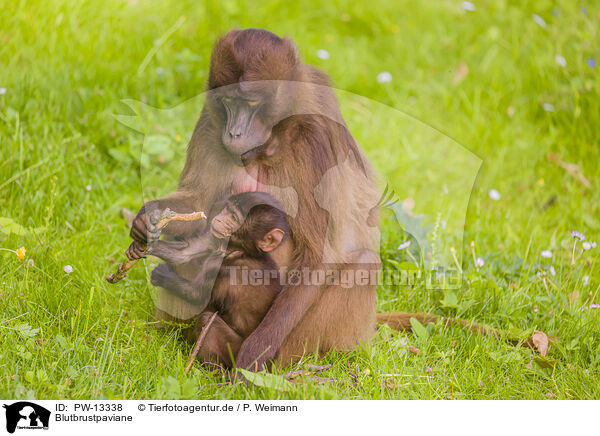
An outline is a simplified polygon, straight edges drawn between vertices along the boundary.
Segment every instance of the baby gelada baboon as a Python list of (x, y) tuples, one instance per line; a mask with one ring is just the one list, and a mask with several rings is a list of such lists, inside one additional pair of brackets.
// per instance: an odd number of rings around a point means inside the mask
[[(217, 362), (230, 367), (244, 339), (252, 333), (262, 320), (281, 289), (278, 267), (272, 255), (287, 244), (289, 231), (287, 216), (279, 202), (269, 194), (261, 192), (246, 192), (231, 196), (210, 221), (210, 227), (203, 233), (184, 241), (157, 241), (151, 245), (146, 253), (166, 260), (152, 272), (152, 283), (165, 289), (193, 304), (201, 306), (207, 305), (206, 309), (198, 318), (193, 334), (196, 338), (203, 326), (216, 310), (218, 314), (208, 331), (198, 355), (199, 360)], [(188, 281), (178, 275), (170, 265), (193, 262), (197, 263), (198, 271), (194, 279)], [(259, 279), (249, 281), (240, 278), (243, 272)]]

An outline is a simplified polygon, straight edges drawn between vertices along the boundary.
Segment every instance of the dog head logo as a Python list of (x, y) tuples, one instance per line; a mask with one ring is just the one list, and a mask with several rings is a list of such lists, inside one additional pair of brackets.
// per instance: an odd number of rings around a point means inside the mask
[(17, 402), (10, 405), (2, 405), (6, 410), (6, 428), (9, 433), (14, 433), (17, 428), (22, 429), (48, 429), (50, 416), (51, 412), (45, 408), (34, 403), (22, 401), (23, 402)]

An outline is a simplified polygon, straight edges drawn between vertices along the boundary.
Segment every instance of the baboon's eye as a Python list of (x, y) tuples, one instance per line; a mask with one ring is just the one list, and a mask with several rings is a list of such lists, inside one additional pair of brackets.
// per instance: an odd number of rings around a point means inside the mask
[(251, 100), (246, 103), (250, 106), (255, 106), (259, 104), (261, 102), (258, 100)]
[(228, 97), (223, 97), (223, 101), (227, 103), (233, 102), (232, 101), (232, 99)]

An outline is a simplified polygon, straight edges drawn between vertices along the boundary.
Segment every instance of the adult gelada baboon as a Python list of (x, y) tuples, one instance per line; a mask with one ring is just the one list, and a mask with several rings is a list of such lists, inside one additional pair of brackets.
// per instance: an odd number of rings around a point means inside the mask
[[(146, 203), (135, 219), (130, 232), (135, 244), (146, 243), (159, 235), (150, 233), (149, 211), (168, 207), (181, 213), (210, 209), (212, 205), (234, 193), (259, 190), (269, 192), (281, 201), (290, 216), (292, 249), (276, 261), (279, 266), (291, 270), (345, 270), (370, 269), (378, 267), (379, 228), (375, 208), (379, 197), (374, 182), (374, 173), (343, 121), (335, 96), (324, 73), (302, 62), (292, 41), (261, 29), (231, 30), (215, 44), (211, 58), (206, 101), (188, 147), (186, 161), (176, 192), (164, 198)], [(375, 329), (375, 283), (363, 280), (360, 284), (349, 287), (308, 282), (284, 286), (261, 323), (244, 341), (235, 359), (238, 367), (261, 368), (270, 359), (285, 365), (308, 352), (325, 352), (330, 349), (351, 349), (372, 337)], [(206, 223), (173, 223), (162, 231), (173, 238), (184, 239), (203, 229)], [(194, 265), (176, 265), (176, 272), (183, 277), (194, 277)], [(163, 291), (159, 299), (174, 299)], [(196, 315), (191, 307), (187, 315)]]

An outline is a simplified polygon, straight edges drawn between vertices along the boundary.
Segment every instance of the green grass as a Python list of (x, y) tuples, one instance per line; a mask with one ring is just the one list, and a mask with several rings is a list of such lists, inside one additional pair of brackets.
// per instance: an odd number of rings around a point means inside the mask
[[(7, 2), (0, 10), (0, 86), (7, 90), (0, 98), (0, 214), (26, 229), (4, 222), (0, 239), (0, 395), (4, 398), (203, 398), (491, 399), (600, 398), (600, 309), (589, 309), (590, 303), (600, 303), (599, 249), (577, 250), (572, 264), (572, 229), (600, 243), (600, 133), (600, 75), (586, 60), (599, 57), (600, 4), (588, 2), (586, 16), (577, 1), (476, 2), (477, 11), (465, 13), (458, 2), (278, 2), (210, 1), (144, 2), (111, 0), (104, 2)], [(151, 290), (141, 268), (118, 286), (103, 281), (129, 243), (127, 228), (117, 212), (122, 207), (136, 209), (162, 187), (139, 161), (144, 135), (120, 122), (114, 114), (133, 114), (121, 100), (132, 99), (157, 108), (186, 108), (182, 119), (166, 114), (168, 122), (151, 131), (169, 139), (174, 154), (167, 160), (175, 167), (200, 108), (180, 104), (201, 93), (207, 76), (210, 49), (218, 34), (234, 27), (263, 27), (293, 37), (306, 61), (328, 71), (340, 92), (344, 116), (378, 170), (403, 199), (411, 195), (426, 224), (440, 223), (436, 211), (449, 211), (447, 232), (437, 234), (439, 256), (448, 261), (448, 245), (462, 246), (465, 281), (451, 305), (445, 292), (416, 287), (380, 287), (377, 310), (416, 310), (472, 318), (503, 329), (540, 330), (561, 339), (549, 352), (550, 369), (528, 364), (535, 355), (531, 350), (472, 335), (462, 329), (430, 325), (428, 338), (381, 329), (372, 343), (350, 353), (330, 353), (322, 359), (309, 358), (304, 362), (333, 364), (326, 376), (350, 382), (349, 364), (358, 379), (357, 385), (304, 383), (287, 391), (244, 385), (226, 385), (224, 375), (196, 365), (188, 376), (183, 370), (190, 348), (179, 340), (178, 331), (154, 329)], [(396, 247), (405, 237), (387, 218), (382, 229), (384, 261), (405, 261)], [(574, 165), (592, 182), (589, 189), (545, 157), (552, 152)], [(557, 273), (546, 284), (536, 276), (539, 266), (547, 271), (552, 263)], [(465, 79), (455, 84), (455, 72), (462, 61), (469, 67)], [(449, 184), (451, 205), (438, 202), (443, 184)], [(375, 78), (380, 71), (392, 72), (393, 82), (380, 85)], [(475, 268), (470, 243), (486, 265)], [(21, 262), (11, 250), (25, 246), (27, 258)], [(498, 202), (489, 199), (488, 189), (497, 189), (503, 196)], [(317, 49), (329, 50), (330, 60), (318, 59)], [(564, 55), (568, 65), (558, 66), (554, 55)], [(542, 16), (547, 27), (536, 24), (531, 14)], [(539, 256), (546, 248), (554, 252), (551, 260)], [(408, 352), (409, 344), (422, 350), (418, 356)], [(554, 104), (554, 112), (545, 111), (542, 103)], [(63, 266), (72, 265), (74, 272), (66, 275)], [(150, 180), (142, 189), (140, 174)]]

